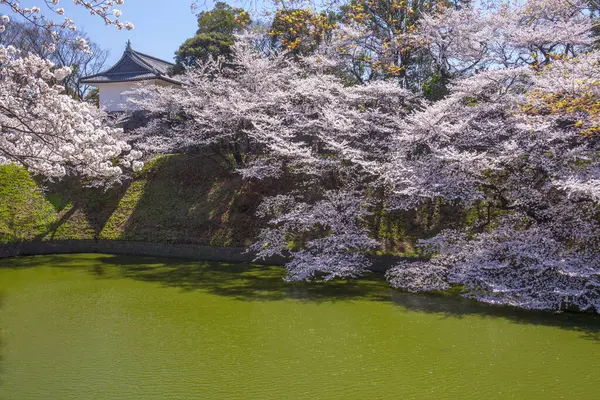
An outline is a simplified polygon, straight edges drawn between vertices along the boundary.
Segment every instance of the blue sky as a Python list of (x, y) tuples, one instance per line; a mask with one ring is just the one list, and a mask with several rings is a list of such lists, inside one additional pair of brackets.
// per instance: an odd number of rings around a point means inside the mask
[[(91, 16), (84, 8), (75, 6), (71, 0), (61, 0), (59, 5), (65, 9), (65, 16), (74, 20), (77, 26), (87, 32), (91, 39), (105, 49), (110, 51), (107, 67), (118, 61), (125, 47), (127, 40), (131, 40), (134, 49), (147, 54), (170, 61), (174, 59), (174, 53), (183, 41), (194, 35), (197, 27), (196, 18), (191, 9), (192, 0), (125, 0), (124, 4), (118, 7), (123, 11), (122, 21), (130, 21), (136, 26), (133, 31), (119, 30), (111, 26), (105, 26), (100, 18)], [(50, 17), (51, 12), (44, 9), (43, 0), (24, 0), (20, 3), (24, 6), (41, 5), (42, 11)], [(200, 0), (198, 12), (204, 9), (212, 9), (215, 1), (209, 0)], [(248, 1), (236, 2), (229, 1), (230, 4), (241, 4)], [(7, 11), (0, 6), (0, 14)]]
[[(61, 6), (65, 7), (65, 14), (74, 20), (79, 28), (83, 28), (89, 34), (90, 38), (102, 47), (111, 51), (107, 64), (111, 65), (119, 59), (125, 47), (127, 40), (131, 40), (133, 48), (142, 52), (167, 60), (172, 61), (174, 53), (182, 42), (193, 35), (196, 29), (196, 18), (190, 8), (191, 0), (127, 0), (120, 8), (123, 12), (122, 20), (130, 21), (135, 25), (135, 29), (131, 31), (124, 30), (120, 31), (114, 27), (104, 25), (102, 21), (89, 15), (83, 8), (74, 6), (72, 1), (63, 0)], [(209, 0), (205, 2), (208, 8), (212, 8), (213, 2)]]

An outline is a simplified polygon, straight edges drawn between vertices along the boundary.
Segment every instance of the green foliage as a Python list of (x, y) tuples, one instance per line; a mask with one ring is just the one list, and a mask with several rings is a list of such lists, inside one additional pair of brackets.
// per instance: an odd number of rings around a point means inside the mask
[(330, 11), (327, 13), (324, 11), (317, 13), (310, 9), (289, 9), (286, 8), (277, 10), (273, 20), (269, 34), (271, 36), (273, 43), (296, 55), (306, 55), (314, 53), (321, 43), (330, 39), (334, 30), (338, 27), (338, 23), (340, 16)]
[(473, 97), (467, 97), (464, 99), (464, 103), (466, 106), (473, 107), (477, 106), (480, 102), (479, 100)]
[(7, 165), (0, 165), (0, 242), (13, 242), (33, 239), (47, 229), (56, 219), (56, 211), (52, 203), (47, 200), (37, 184), (23, 167), (11, 164)]
[(449, 80), (444, 74), (438, 73), (432, 73), (425, 81), (422, 85), (421, 89), (424, 97), (429, 100), (436, 101), (441, 99), (449, 93), (448, 86)]
[(84, 99), (86, 103), (87, 102), (93, 104), (97, 107), (99, 107), (99, 99), (100, 101), (99, 93), (99, 89), (97, 88), (93, 88), (89, 90)]
[(241, 31), (250, 23), (249, 14), (241, 8), (235, 8), (230, 6), (224, 2), (217, 2), (213, 10), (202, 12), (198, 14), (198, 27), (197, 34), (212, 33), (218, 33), (228, 35), (232, 35)]
[(64, 200), (60, 195), (61, 194), (49, 194), (46, 196), (46, 200), (50, 202), (56, 211), (59, 212), (63, 210), (67, 207), (71, 207), (72, 205)]
[(214, 58), (221, 57), (229, 58), (231, 54), (231, 47), (235, 42), (234, 36), (221, 33), (201, 33), (185, 41), (176, 52), (176, 64), (172, 71), (176, 74), (183, 73), (186, 66), (191, 66), (200, 61), (204, 61), (212, 57)]
[(77, 212), (78, 209), (70, 202), (65, 209), (59, 214), (59, 219), (50, 228), (43, 238), (43, 240), (91, 240), (96, 238), (96, 232), (94, 228), (90, 223), (85, 215)]
[(211, 57), (215, 58), (220, 57), (229, 58), (231, 54), (231, 47), (235, 42), (235, 34), (241, 32), (250, 22), (249, 14), (241, 8), (235, 8), (230, 6), (223, 2), (217, 2), (213, 10), (202, 12), (198, 15), (198, 29), (195, 36), (186, 40), (176, 52), (176, 66), (171, 70), (175, 74), (179, 74), (184, 72), (185, 67), (192, 66), (198, 62), (207, 60)]
[(417, 86), (416, 83), (426, 81), (424, 74), (433, 74), (430, 67), (431, 60), (421, 49), (422, 45), (414, 39), (414, 33), (418, 28), (421, 19), (424, 13), (434, 13), (438, 10), (442, 10), (448, 7), (457, 7), (465, 1), (459, 0), (451, 2), (433, 0), (349, 0), (341, 7), (342, 19), (344, 23), (368, 31), (371, 37), (367, 45), (359, 41), (351, 41), (349, 45), (340, 52), (347, 56), (351, 64), (351, 71), (360, 82), (376, 79), (397, 77), (405, 81), (406, 86), (411, 88)]

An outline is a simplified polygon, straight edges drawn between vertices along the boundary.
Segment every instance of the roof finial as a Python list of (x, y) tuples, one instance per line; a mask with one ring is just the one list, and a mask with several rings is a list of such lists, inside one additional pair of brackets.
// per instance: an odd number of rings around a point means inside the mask
[(128, 40), (126, 46), (126, 51), (130, 52), (131, 50), (132, 52), (131, 42), (132, 41)]

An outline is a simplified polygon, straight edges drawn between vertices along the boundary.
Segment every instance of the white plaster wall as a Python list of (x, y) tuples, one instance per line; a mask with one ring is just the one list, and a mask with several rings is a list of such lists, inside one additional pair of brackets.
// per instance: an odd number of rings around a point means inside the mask
[(102, 84), (97, 84), (99, 92), (100, 103), (100, 107), (102, 110), (110, 112), (115, 111), (122, 111), (126, 110), (130, 107), (127, 103), (126, 96), (122, 94), (123, 92), (134, 89), (134, 83), (104, 83)]
[(127, 96), (122, 93), (132, 90), (141, 85), (149, 85), (170, 86), (173, 84), (160, 80), (147, 80), (149, 81), (133, 82), (107, 83), (95, 84), (99, 91), (100, 105), (101, 109), (108, 112), (130, 110), (132, 105), (127, 102)]

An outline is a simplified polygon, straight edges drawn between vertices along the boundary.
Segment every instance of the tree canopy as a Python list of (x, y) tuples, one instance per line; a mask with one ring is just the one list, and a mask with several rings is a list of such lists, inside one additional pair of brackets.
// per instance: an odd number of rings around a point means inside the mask
[[(22, 7), (17, 0), (0, 0), (0, 5), (37, 28), (31, 41), (21, 33), (16, 36), (17, 42), (27, 46), (22, 51), (13, 45), (0, 44), (0, 164), (13, 163), (23, 165), (34, 173), (51, 178), (59, 178), (72, 174), (105, 182), (119, 180), (125, 169), (139, 170), (143, 164), (139, 160), (143, 155), (121, 139), (121, 130), (107, 125), (102, 111), (92, 105), (74, 99), (72, 95), (67, 94), (66, 80), (73, 75), (73, 67), (64, 65), (57, 65), (50, 59), (52, 54), (58, 50), (60, 56), (78, 54), (71, 46), (84, 53), (90, 53), (90, 45), (84, 37), (73, 37), (68, 34), (77, 30), (75, 23), (67, 18), (59, 25), (43, 14), (39, 7)], [(86, 9), (109, 25), (122, 29), (133, 29), (133, 24), (120, 21), (121, 11), (112, 7), (123, 4), (123, 0), (103, 0), (90, 2), (75, 1), (75, 5)], [(9, 24), (14, 23), (8, 15), (1, 15), (0, 20), (0, 35), (3, 42)], [(58, 7), (58, 1), (47, 1), (49, 12), (59, 15), (64, 15), (64, 9)], [(46, 58), (39, 57), (35, 51), (45, 52)], [(62, 53), (62, 46), (69, 48)]]
[(240, 8), (234, 8), (223, 2), (217, 2), (212, 11), (204, 11), (198, 14), (198, 29), (195, 36), (186, 40), (176, 52), (176, 65), (173, 69), (174, 73), (179, 74), (183, 72), (186, 67), (194, 66), (198, 62), (204, 61), (211, 57), (215, 58), (222, 57), (229, 58), (231, 55), (231, 47), (235, 41), (235, 34), (244, 30), (250, 23), (250, 17), (248, 13)]

